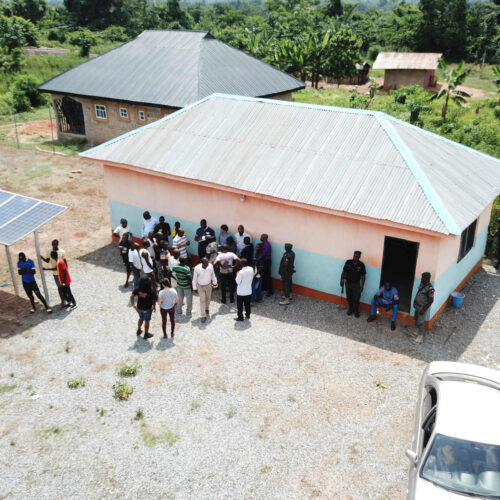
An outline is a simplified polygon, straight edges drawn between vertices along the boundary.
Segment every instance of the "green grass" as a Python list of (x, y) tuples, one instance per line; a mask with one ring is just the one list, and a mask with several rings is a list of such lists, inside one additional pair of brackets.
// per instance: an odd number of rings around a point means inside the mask
[(129, 386), (126, 382), (118, 381), (112, 386), (112, 387), (114, 391), (114, 397), (119, 400), (124, 401), (128, 400), (130, 396), (131, 396), (133, 392), (133, 388)]
[(50, 436), (55, 435), (59, 435), (62, 433), (62, 429), (60, 427), (56, 426), (52, 426), (48, 428), (41, 431), (40, 430), (40, 434), (44, 437), (48, 438)]
[(137, 408), (136, 414), (134, 418), (134, 420), (139, 421), (144, 419), (144, 413), (142, 409), (140, 407), (138, 410)]
[(83, 387), (85, 387), (86, 383), (86, 379), (82, 377), (76, 377), (78, 378), (73, 378), (68, 380), (67, 384), (68, 388), (73, 389)]
[(0, 384), (0, 394), (3, 394), (10, 391), (14, 390), (16, 387), (16, 385), (15, 384), (11, 385), (6, 384), (2, 384), (1, 386)]
[(169, 447), (172, 447), (180, 438), (179, 434), (173, 432), (169, 430), (160, 432), (156, 434), (149, 430), (143, 430), (142, 434), (142, 438), (145, 446), (149, 447), (153, 447), (160, 444), (168, 444)]
[(140, 365), (135, 363), (134, 364), (130, 364), (122, 363), (119, 368), (118, 373), (121, 377), (131, 377), (136, 376), (138, 372), (140, 369)]

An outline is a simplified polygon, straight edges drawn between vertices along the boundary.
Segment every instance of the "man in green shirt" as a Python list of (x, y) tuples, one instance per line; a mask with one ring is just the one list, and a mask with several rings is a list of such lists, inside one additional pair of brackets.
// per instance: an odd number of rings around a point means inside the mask
[(192, 311), (192, 275), (186, 258), (182, 257), (179, 260), (179, 265), (172, 266), (171, 270), (177, 282), (176, 288), (178, 293), (177, 314), (182, 314), (182, 308), (185, 296), (186, 300), (186, 315), (191, 315)]

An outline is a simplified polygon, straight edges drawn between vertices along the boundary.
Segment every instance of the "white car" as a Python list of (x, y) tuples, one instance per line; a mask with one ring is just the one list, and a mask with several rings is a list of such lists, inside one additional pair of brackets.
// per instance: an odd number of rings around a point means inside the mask
[(405, 452), (410, 461), (408, 500), (430, 500), (476, 498), (483, 499), (500, 499), (500, 371), (478, 366), (452, 362), (431, 362), (425, 370), (420, 383), (412, 448)]

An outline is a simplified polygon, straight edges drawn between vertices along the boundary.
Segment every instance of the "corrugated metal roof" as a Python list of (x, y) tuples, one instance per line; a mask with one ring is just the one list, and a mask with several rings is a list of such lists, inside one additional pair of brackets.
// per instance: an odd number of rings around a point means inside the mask
[(377, 57), (373, 65), (373, 69), (411, 69), (434, 70), (438, 68), (438, 60), (442, 57), (442, 53), (417, 53), (395, 52), (380, 52)]
[(43, 91), (174, 107), (184, 107), (215, 92), (235, 93), (251, 96), (267, 96), (305, 87), (303, 82), (243, 52), (215, 39), (208, 32), (176, 31), (144, 31), (135, 39), (69, 70), (40, 85), (39, 89)]
[(378, 112), (216, 94), (164, 118), (81, 154), (88, 158), (135, 166), (189, 179), (205, 181), (241, 190), (349, 213), (398, 223), (446, 234), (459, 234), (500, 191), (500, 161)]

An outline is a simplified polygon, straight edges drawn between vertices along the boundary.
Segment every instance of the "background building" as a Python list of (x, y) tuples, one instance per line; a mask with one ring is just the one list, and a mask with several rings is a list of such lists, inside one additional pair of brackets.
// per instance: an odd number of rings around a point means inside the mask
[(380, 52), (377, 57), (373, 65), (373, 69), (385, 69), (383, 88), (386, 90), (396, 89), (402, 86), (408, 86), (416, 84), (422, 86), (423, 88), (436, 86), (435, 70), (438, 68), (438, 60), (442, 57), (442, 53), (416, 53), (394, 52)]
[(57, 122), (59, 139), (86, 138), (92, 145), (100, 143), (161, 118), (215, 92), (254, 96), (261, 96), (290, 100), (291, 92), (306, 87), (303, 82), (245, 53), (217, 40), (207, 32), (185, 31), (156, 31), (145, 31), (133, 40), (73, 68), (40, 85), (38, 90), (51, 93)]
[(240, 223), (255, 238), (267, 232), (273, 245), (273, 275), (276, 279), (284, 242), (293, 242), (296, 256), (295, 292), (339, 303), (341, 294), (339, 280), (344, 261), (361, 249), (368, 273), (362, 300), (367, 306), (383, 279), (391, 279), (400, 291), (402, 313), (412, 313), (412, 299), (419, 285), (421, 272), (430, 271), (436, 287), (435, 301), (430, 310), (432, 320), (443, 309), (450, 296), (480, 265), (485, 247), (492, 202), (500, 191), (500, 161), (379, 112), (222, 95), (213, 95), (164, 119), (83, 153), (84, 157), (103, 162), (113, 227), (123, 217), (127, 218), (135, 235), (139, 235), (143, 210), (166, 216), (169, 223), (180, 220), (192, 242), (191, 253), (197, 253), (193, 236), (201, 218), (207, 218), (209, 225), (215, 229), (225, 222), (233, 233)]

